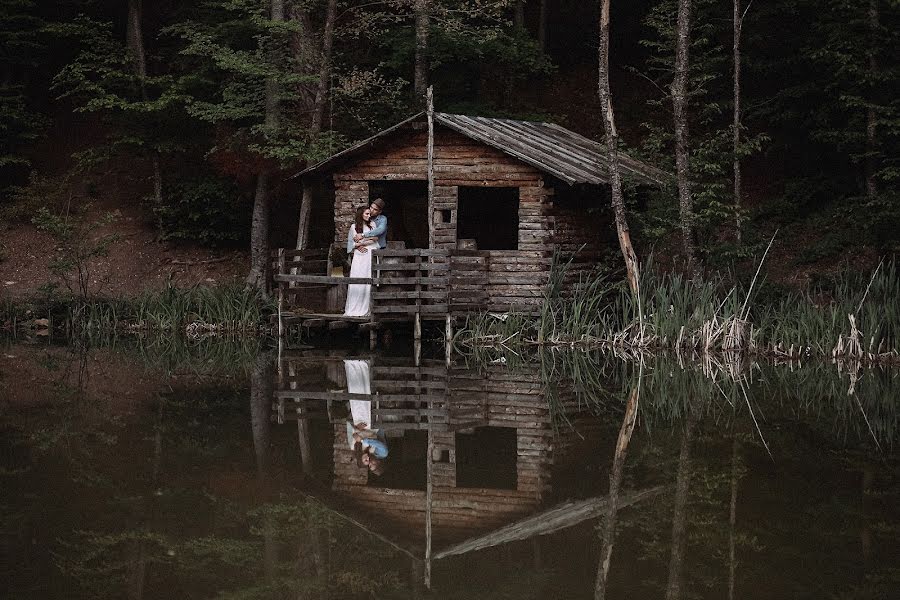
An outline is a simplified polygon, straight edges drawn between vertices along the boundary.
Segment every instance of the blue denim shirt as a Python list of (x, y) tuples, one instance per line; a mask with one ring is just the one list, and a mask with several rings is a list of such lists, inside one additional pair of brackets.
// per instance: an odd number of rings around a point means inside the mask
[(365, 237), (376, 238), (378, 239), (379, 248), (383, 249), (386, 248), (387, 217), (384, 215), (380, 215), (372, 221), (373, 227), (372, 229), (364, 234)]
[(387, 457), (389, 453), (387, 445), (381, 440), (373, 438), (364, 438), (361, 442), (362, 446), (364, 449), (368, 447), (372, 449), (371, 454), (376, 458), (383, 459)]

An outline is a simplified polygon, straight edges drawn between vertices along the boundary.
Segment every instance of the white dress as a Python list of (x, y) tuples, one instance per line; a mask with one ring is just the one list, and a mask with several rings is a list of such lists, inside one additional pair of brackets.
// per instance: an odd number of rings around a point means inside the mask
[[(349, 284), (348, 288), (344, 316), (367, 316), (370, 311), (371, 285), (365, 284)], [(367, 252), (361, 253), (358, 249), (354, 249), (351, 261), (350, 277), (357, 277), (368, 278), (372, 276), (372, 252), (377, 246), (371, 245), (366, 247)], [(351, 228), (351, 237), (355, 234), (355, 224)], [(364, 226), (363, 232), (369, 231), (370, 227)]]
[[(371, 394), (370, 373), (369, 361), (345, 359), (344, 363), (346, 375), (348, 393), (357, 394)], [(351, 418), (347, 423), (347, 435), (349, 446), (352, 450), (355, 443), (352, 436), (355, 431), (353, 425), (361, 422), (366, 423), (368, 428), (372, 427), (371, 401), (365, 400), (349, 400)]]

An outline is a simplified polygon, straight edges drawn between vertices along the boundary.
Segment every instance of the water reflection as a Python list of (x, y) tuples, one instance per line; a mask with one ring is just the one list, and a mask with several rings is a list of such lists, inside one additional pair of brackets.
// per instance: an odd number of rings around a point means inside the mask
[[(761, 365), (733, 370), (654, 359), (636, 363), (562, 354), (468, 365), (344, 353), (247, 354), (224, 369), (206, 357), (242, 353), (201, 349), (201, 358), (143, 360), (147, 349), (85, 349), (7, 346), (0, 372), (2, 388), (2, 574), (12, 597), (198, 597), (286, 598), (419, 597), (429, 585), (437, 597), (618, 598), (890, 596), (900, 582), (897, 456), (896, 376), (893, 372)], [(382, 461), (380, 470), (363, 461), (364, 453)]]

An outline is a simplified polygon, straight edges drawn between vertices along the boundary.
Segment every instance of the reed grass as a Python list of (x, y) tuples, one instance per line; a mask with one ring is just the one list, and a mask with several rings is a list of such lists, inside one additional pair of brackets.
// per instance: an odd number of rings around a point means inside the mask
[(639, 294), (634, 296), (624, 284), (611, 282), (605, 275), (586, 275), (567, 291), (562, 284), (570, 264), (555, 258), (539, 316), (480, 314), (470, 316), (455, 338), (456, 347), (499, 345), (515, 348), (529, 345), (583, 347), (605, 346), (626, 350), (675, 350), (679, 352), (746, 352), (794, 359), (812, 355), (840, 359), (900, 364), (900, 270), (895, 259), (883, 262), (871, 274), (845, 270), (830, 283), (784, 293), (767, 300), (759, 299), (758, 273), (750, 284), (743, 284), (718, 273), (696, 282), (677, 272), (659, 272), (649, 260), (643, 267)]
[(71, 334), (79, 336), (98, 331), (116, 331), (143, 332), (152, 331), (181, 332), (193, 337), (221, 334), (238, 335), (254, 335), (267, 331), (267, 319), (275, 310), (274, 305), (257, 292), (236, 284), (216, 287), (177, 288), (171, 285), (162, 290), (146, 292), (133, 299), (95, 299), (74, 301), (67, 305), (66, 320)]

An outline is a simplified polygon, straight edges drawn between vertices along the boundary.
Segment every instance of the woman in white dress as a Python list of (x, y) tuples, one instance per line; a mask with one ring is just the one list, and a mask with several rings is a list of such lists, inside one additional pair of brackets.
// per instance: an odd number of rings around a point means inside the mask
[[(361, 207), (357, 211), (354, 223), (351, 227), (348, 234), (347, 251), (351, 258), (350, 277), (368, 278), (372, 276), (372, 251), (378, 242), (376, 238), (364, 238), (359, 242), (354, 241), (355, 233), (365, 233), (371, 229), (370, 220), (371, 216), (369, 207)], [(349, 316), (367, 316), (370, 311), (371, 285), (367, 284), (349, 284), (348, 289), (344, 315)]]

